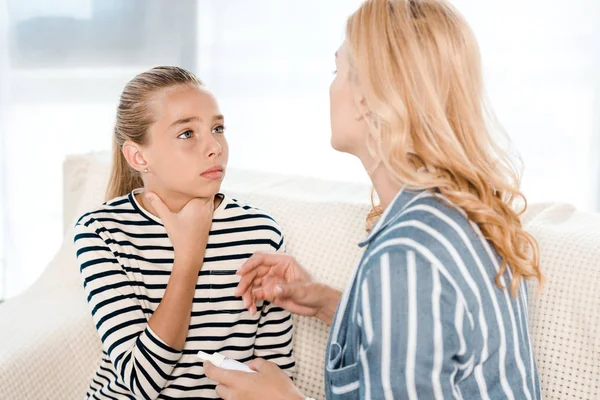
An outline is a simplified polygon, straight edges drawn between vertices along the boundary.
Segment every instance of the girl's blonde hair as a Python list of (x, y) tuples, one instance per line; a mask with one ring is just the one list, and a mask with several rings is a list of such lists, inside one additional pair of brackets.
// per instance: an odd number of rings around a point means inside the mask
[[(372, 155), (383, 163), (398, 181), (413, 189), (436, 191), (464, 210), (470, 219), (476, 223), (503, 260), (495, 283), (500, 287), (500, 278), (509, 264), (512, 272), (511, 293), (516, 296), (521, 279), (537, 278), (541, 289), (543, 278), (539, 265), (539, 250), (536, 240), (522, 228), (520, 216), (526, 209), (526, 201), (520, 190), (520, 172), (508, 153), (497, 144), (492, 136), (492, 114), (485, 108), (480, 57), (477, 43), (466, 21), (446, 0), (368, 0), (348, 19), (346, 36), (351, 72), (370, 112), (367, 122), (370, 128), (368, 147)], [(381, 207), (374, 205), (367, 222), (369, 230), (381, 214)]]
[(192, 73), (179, 67), (171, 66), (163, 66), (153, 68), (134, 77), (125, 87), (121, 95), (117, 110), (113, 139), (113, 157), (112, 168), (106, 194), (106, 201), (124, 195), (135, 189), (144, 186), (140, 173), (129, 166), (122, 152), (123, 145), (128, 140), (141, 145), (147, 144), (149, 139), (147, 133), (150, 126), (155, 122), (151, 103), (155, 94), (168, 88), (180, 85), (188, 85), (203, 86), (202, 82)]

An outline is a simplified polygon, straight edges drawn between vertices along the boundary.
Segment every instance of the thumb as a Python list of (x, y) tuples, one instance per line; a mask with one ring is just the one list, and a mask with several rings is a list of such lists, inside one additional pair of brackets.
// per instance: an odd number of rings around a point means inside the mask
[(248, 366), (255, 371), (260, 372), (271, 366), (271, 363), (261, 358), (256, 358), (249, 363)]
[(159, 196), (152, 192), (149, 192), (145, 194), (146, 199), (148, 199), (160, 219), (165, 220), (169, 218), (172, 213), (169, 209), (159, 197)]
[(301, 284), (295, 283), (297, 284), (279, 284), (275, 287), (274, 291), (275, 293), (275, 297), (279, 299), (291, 299), (296, 301), (306, 296), (307, 292), (307, 288), (305, 284), (299, 283)]

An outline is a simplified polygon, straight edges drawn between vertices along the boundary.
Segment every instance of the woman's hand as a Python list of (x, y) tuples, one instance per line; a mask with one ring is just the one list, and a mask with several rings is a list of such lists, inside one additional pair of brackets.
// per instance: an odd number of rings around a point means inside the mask
[(204, 368), (206, 376), (217, 383), (216, 392), (223, 400), (303, 400), (304, 396), (293, 384), (292, 380), (276, 365), (262, 359), (256, 359), (248, 364), (257, 373), (251, 373), (228, 370), (215, 366), (208, 361), (204, 363)]
[(184, 265), (195, 267), (199, 270), (202, 266), (207, 242), (214, 211), (214, 197), (207, 199), (203, 199), (195, 198), (191, 200), (177, 213), (172, 212), (155, 193), (148, 192), (145, 196), (150, 202), (156, 213), (163, 223), (166, 229), (173, 246), (176, 261)]
[(293, 313), (305, 316), (315, 316), (327, 323), (331, 323), (341, 296), (341, 292), (326, 285), (315, 281), (308, 272), (290, 255), (273, 253), (254, 253), (237, 272), (242, 277), (235, 292), (236, 296), (243, 297), (245, 305), (253, 314), (256, 310), (256, 300), (266, 300)]

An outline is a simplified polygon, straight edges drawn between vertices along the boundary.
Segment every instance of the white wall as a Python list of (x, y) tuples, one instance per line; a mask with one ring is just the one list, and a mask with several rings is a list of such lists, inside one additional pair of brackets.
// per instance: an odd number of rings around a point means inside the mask
[[(0, 132), (0, 210), (0, 235), (5, 234), (0, 259), (5, 258), (5, 295), (14, 296), (30, 284), (41, 272), (61, 242), (62, 161), (67, 154), (109, 149), (116, 100), (127, 79), (157, 63), (191, 65), (215, 92), (225, 114), (232, 166), (355, 181), (368, 180), (357, 160), (335, 152), (330, 147), (328, 90), (334, 68), (334, 52), (343, 39), (345, 20), (360, 2), (356, 0), (316, 0), (292, 1), (270, 0), (182, 0), (172, 4), (175, 21), (193, 13), (178, 31), (173, 24), (159, 24), (161, 1), (153, 2), (137, 31), (122, 35), (123, 39), (91, 45), (94, 37), (86, 30), (100, 7), (103, 18), (121, 18), (141, 2), (89, 1), (69, 17), (67, 3), (59, 11), (83, 34), (58, 36), (58, 48), (51, 61), (58, 65), (47, 65), (34, 50), (15, 61), (8, 71), (0, 69), (0, 89), (11, 88), (8, 105), (0, 103), (0, 122), (9, 128)], [(512, 0), (454, 0), (473, 27), (481, 45), (489, 94), (498, 116), (523, 156), (527, 168), (523, 187), (531, 201), (566, 201), (588, 210), (598, 207), (599, 102), (598, 82), (600, 38), (600, 3), (596, 0), (529, 0), (525, 2)], [(18, 22), (45, 23), (23, 17), (44, 14), (39, 7), (9, 20), (13, 36)], [(80, 59), (82, 52), (68, 50), (82, 45), (93, 61)], [(140, 39), (134, 50), (119, 47)], [(127, 33), (128, 23), (110, 28)], [(25, 3), (11, 1), (11, 10)], [(139, 52), (140, 56), (127, 57), (129, 51)], [(6, 54), (6, 46), (1, 46), (0, 54)], [(114, 45), (114, 54), (105, 48)], [(193, 38), (184, 28), (190, 26)]]

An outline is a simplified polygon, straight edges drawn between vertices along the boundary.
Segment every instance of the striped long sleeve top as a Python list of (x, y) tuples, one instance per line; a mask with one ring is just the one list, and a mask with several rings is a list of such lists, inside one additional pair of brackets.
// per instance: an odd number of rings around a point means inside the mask
[(231, 358), (245, 363), (258, 356), (276, 363), (291, 376), (295, 368), (292, 347), (292, 320), (289, 313), (268, 303), (260, 304), (254, 317), (246, 310), (241, 299), (233, 296), (240, 278), (235, 272), (251, 254), (257, 251), (284, 251), (284, 240), (278, 224), (264, 212), (238, 202), (226, 196), (215, 210), (203, 266), (198, 277), (187, 339), (182, 352), (171, 348), (148, 326), (148, 322), (164, 295), (173, 263), (174, 251), (165, 229), (160, 220), (143, 209), (136, 199), (135, 192), (111, 201), (81, 217), (77, 224), (74, 238), (83, 284), (94, 322), (102, 342), (102, 359), (85, 397), (89, 399), (216, 399), (215, 384), (204, 375), (202, 362), (197, 356), (198, 351), (219, 352)]
[(335, 317), (328, 344), (325, 375), (327, 399), (538, 399), (542, 397), (529, 333), (526, 285), (521, 283), (517, 299), (511, 296), (508, 289), (512, 276), (509, 268), (501, 275), (500, 282), (505, 289), (498, 288), (493, 281), (499, 271), (500, 257), (475, 224), (468, 220), (464, 212), (437, 193), (402, 190), (389, 206), (361, 246), (367, 247), (351, 282), (343, 295)]

